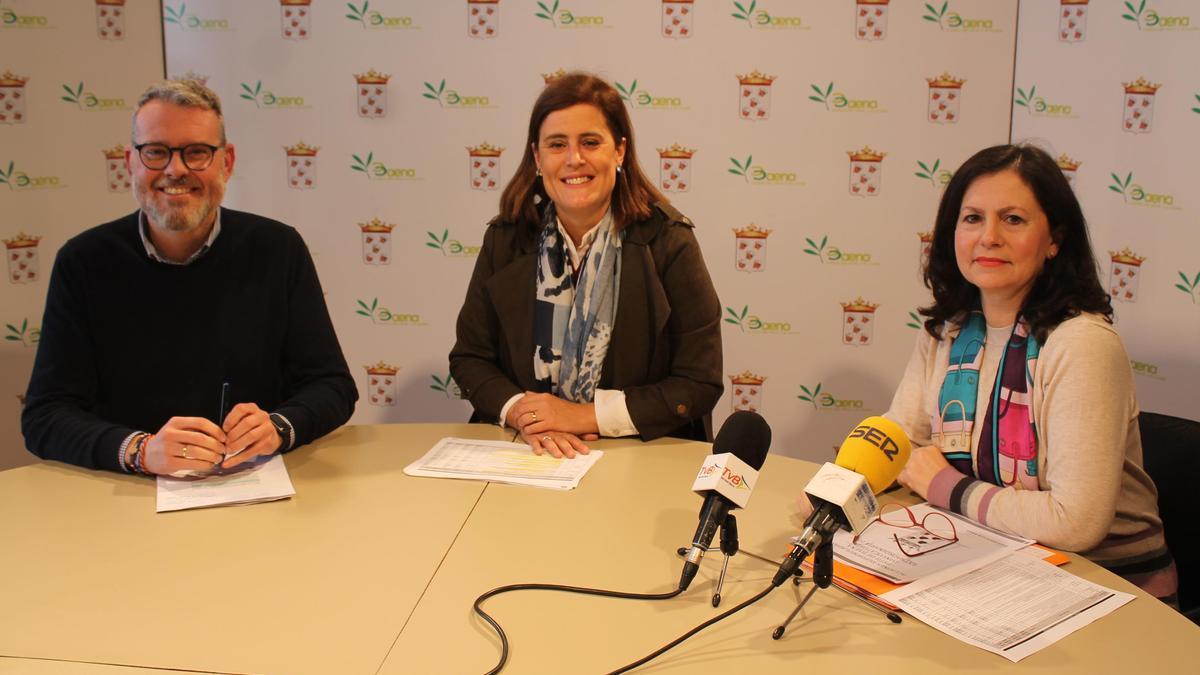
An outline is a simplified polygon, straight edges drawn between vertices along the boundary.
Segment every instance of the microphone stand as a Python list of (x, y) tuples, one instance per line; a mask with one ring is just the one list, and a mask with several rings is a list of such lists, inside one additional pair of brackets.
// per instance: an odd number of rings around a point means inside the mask
[[(776, 627), (772, 634), (773, 640), (779, 640), (784, 634), (786, 629), (815, 593), (819, 589), (829, 588), (833, 579), (833, 537), (829, 538), (817, 548), (813, 556), (813, 586), (789, 615), (782, 625)], [(897, 613), (877, 605), (869, 600), (834, 584), (834, 588), (838, 589), (874, 610), (884, 614), (893, 623), (899, 623), (903, 620)], [(803, 568), (798, 567), (793, 578), (793, 583), (797, 586), (802, 582)]]
[(721, 593), (725, 579), (730, 558), (738, 552), (739, 548), (736, 518), (733, 513), (728, 513), (721, 527), (720, 538), (720, 549), (724, 555), (722, 567), (712, 599), (712, 606), (715, 608), (719, 606), (721, 601)]

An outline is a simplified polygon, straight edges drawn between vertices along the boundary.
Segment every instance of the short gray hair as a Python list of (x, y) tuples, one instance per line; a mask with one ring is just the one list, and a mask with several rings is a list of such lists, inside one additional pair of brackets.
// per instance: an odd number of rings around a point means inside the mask
[(160, 81), (147, 88), (138, 99), (132, 119), (131, 140), (136, 131), (137, 116), (143, 106), (152, 101), (158, 100), (182, 107), (209, 110), (215, 113), (220, 125), (220, 144), (225, 145), (227, 141), (220, 99), (216, 93), (207, 87), (203, 81), (194, 77), (185, 77), (178, 79)]

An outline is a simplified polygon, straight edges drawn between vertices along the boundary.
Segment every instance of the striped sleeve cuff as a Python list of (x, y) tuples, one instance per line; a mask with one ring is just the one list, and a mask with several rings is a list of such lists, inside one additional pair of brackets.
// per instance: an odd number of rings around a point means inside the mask
[(118, 464), (121, 470), (126, 473), (133, 473), (133, 471), (128, 467), (127, 462), (129, 446), (133, 439), (141, 432), (135, 431), (127, 436), (120, 445), (118, 451)]
[(933, 477), (926, 497), (928, 502), (934, 505), (965, 516), (987, 526), (987, 511), (991, 501), (1002, 488), (966, 476), (951, 467), (946, 467)]

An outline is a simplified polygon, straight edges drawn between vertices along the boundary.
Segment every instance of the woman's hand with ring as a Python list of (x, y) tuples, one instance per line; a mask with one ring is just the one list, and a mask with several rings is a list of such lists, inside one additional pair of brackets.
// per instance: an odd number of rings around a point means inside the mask
[(539, 434), (527, 434), (522, 432), (522, 438), (531, 448), (536, 456), (547, 453), (556, 458), (566, 457), (568, 459), (574, 458), (578, 454), (588, 454), (590, 450), (580, 437), (573, 434), (562, 432), (554, 432)]
[(599, 430), (595, 415), (594, 404), (583, 404), (567, 401), (552, 394), (527, 392), (510, 409), (508, 414), (510, 426), (515, 421), (515, 428), (519, 428), (523, 435), (543, 435), (548, 432), (565, 432), (578, 436), (589, 434), (597, 434)]

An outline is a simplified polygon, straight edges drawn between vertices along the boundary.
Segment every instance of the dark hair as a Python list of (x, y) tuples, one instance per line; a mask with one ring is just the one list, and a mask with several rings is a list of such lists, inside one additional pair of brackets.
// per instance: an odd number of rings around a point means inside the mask
[(502, 193), (500, 201), (500, 216), (502, 220), (539, 227), (541, 220), (539, 202), (545, 203), (548, 199), (541, 179), (537, 176), (533, 148), (537, 144), (542, 124), (551, 113), (580, 104), (593, 105), (602, 112), (615, 143), (625, 138), (626, 146), (622, 169), (616, 177), (611, 206), (615, 225), (619, 229), (650, 216), (654, 201), (667, 201), (641, 171), (637, 158), (631, 121), (625, 104), (616, 90), (601, 78), (585, 72), (573, 72), (551, 79), (533, 105), (522, 160)]
[(1110, 298), (1100, 282), (1084, 216), (1073, 191), (1054, 159), (1043, 150), (1029, 145), (998, 145), (981, 150), (964, 162), (949, 182), (939, 205), (929, 257), (924, 268), (925, 285), (933, 292), (933, 305), (919, 310), (926, 318), (924, 327), (933, 337), (940, 340), (942, 324), (947, 321), (961, 321), (968, 312), (980, 306), (979, 290), (965, 279), (958, 266), (955, 254), (955, 231), (965, 192), (978, 178), (1009, 170), (1014, 171), (1031, 190), (1048, 220), (1051, 237), (1059, 249), (1057, 254), (1046, 261), (1023, 304), (1020, 313), (1039, 342), (1044, 342), (1049, 332), (1062, 322), (1083, 312), (1099, 313), (1111, 324), (1113, 312)]

